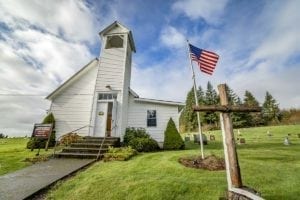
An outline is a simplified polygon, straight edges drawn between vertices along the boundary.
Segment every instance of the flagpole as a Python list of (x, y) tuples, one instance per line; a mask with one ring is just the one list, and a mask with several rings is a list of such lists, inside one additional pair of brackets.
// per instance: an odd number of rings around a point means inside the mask
[[(192, 73), (193, 84), (195, 100), (196, 104), (196, 106), (199, 106), (198, 100), (197, 89), (195, 78), (195, 74), (193, 66), (191, 57), (189, 47), (189, 42), (187, 39), (187, 48), (190, 61), (190, 66)], [(202, 131), (200, 119), (200, 114), (199, 112), (195, 112), (197, 113), (198, 128), (198, 132), (200, 136), (200, 143), (201, 155), (202, 159), (204, 159), (203, 144)]]

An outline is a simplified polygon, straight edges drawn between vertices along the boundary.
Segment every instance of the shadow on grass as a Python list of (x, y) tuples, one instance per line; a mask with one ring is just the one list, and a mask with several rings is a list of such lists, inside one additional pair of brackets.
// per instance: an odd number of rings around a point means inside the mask
[[(206, 149), (215, 150), (219, 150), (223, 149), (222, 143), (221, 142), (213, 141), (208, 141), (208, 144), (203, 146)], [(195, 143), (192, 141), (187, 141), (189, 142), (185, 142), (185, 150), (189, 150), (200, 149), (200, 145), (199, 143)]]

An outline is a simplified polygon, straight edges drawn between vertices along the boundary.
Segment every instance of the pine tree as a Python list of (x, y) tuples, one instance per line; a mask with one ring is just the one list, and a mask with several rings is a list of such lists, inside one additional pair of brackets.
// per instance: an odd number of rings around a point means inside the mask
[[(207, 85), (207, 89), (205, 95), (205, 105), (214, 105), (218, 104), (219, 100), (219, 97), (217, 93), (213, 88), (212, 84), (208, 81)], [(205, 123), (212, 125), (214, 124), (216, 127), (218, 122), (218, 117), (216, 113), (214, 112), (206, 112), (204, 115), (204, 119)]]
[(185, 148), (185, 145), (180, 135), (172, 118), (170, 118), (165, 131), (164, 134), (164, 142), (163, 146), (165, 150), (183, 149)]
[(263, 110), (262, 112), (265, 123), (268, 123), (273, 122), (278, 123), (279, 121), (280, 112), (279, 105), (277, 102), (269, 92), (267, 91), (265, 96), (265, 100), (263, 104)]
[[(262, 124), (262, 114), (260, 113), (246, 113), (246, 117), (248, 122), (247, 121), (247, 126), (256, 126)], [(259, 103), (253, 95), (252, 93), (246, 90), (244, 96), (244, 103), (242, 103), (246, 106), (254, 107), (255, 106), (259, 106)]]
[(197, 128), (197, 116), (196, 112), (193, 111), (193, 107), (195, 104), (195, 99), (193, 86), (189, 92), (188, 92), (186, 100), (186, 104), (185, 109), (183, 113), (184, 117), (183, 117), (184, 119), (185, 129), (189, 132)]
[[(238, 112), (233, 112), (231, 114), (233, 125), (235, 128), (239, 128), (242, 127), (247, 126), (247, 120), (246, 113)], [(226, 86), (226, 90), (228, 98), (229, 104), (232, 105), (238, 106), (242, 105), (242, 102), (239, 96), (227, 85)]]

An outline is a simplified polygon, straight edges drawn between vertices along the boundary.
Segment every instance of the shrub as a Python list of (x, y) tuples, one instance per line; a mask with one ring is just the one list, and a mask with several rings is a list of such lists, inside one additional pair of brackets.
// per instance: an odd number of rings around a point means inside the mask
[(144, 151), (145, 152), (155, 151), (159, 149), (159, 147), (156, 141), (150, 137), (150, 135), (146, 133), (146, 130), (142, 128), (135, 128), (131, 127), (126, 129), (126, 132), (124, 136), (124, 145), (126, 146), (130, 146), (140, 152)]
[(148, 152), (155, 151), (159, 149), (159, 147), (157, 143), (154, 139), (150, 138), (134, 138), (129, 142), (129, 146), (130, 146), (140, 152)]
[(80, 136), (76, 134), (78, 133), (69, 133), (63, 136), (62, 137), (60, 141), (60, 144), (69, 145), (72, 143), (76, 142), (77, 141), (83, 137)]
[(147, 131), (143, 128), (139, 128), (129, 127), (125, 129), (127, 130), (126, 131), (124, 137), (124, 145), (128, 146), (130, 141), (134, 139), (135, 138), (150, 138), (150, 135), (145, 132)]
[(168, 121), (167, 127), (164, 133), (164, 143), (163, 145), (166, 150), (184, 149), (185, 147), (184, 143), (180, 135), (172, 118), (170, 118), (169, 123)]
[[(53, 127), (52, 132), (50, 136), (50, 140), (48, 146), (49, 147), (54, 147), (55, 145), (56, 140), (55, 131), (55, 119), (52, 113), (50, 113), (43, 119), (42, 124), (53, 124)], [(34, 138), (31, 138), (28, 142), (26, 146), (28, 149), (45, 148), (47, 140), (42, 140)]]
[(104, 156), (104, 161), (114, 161), (112, 160), (124, 161), (128, 160), (134, 156), (137, 155), (137, 151), (129, 146), (130, 147), (124, 147), (118, 148), (110, 147), (109, 146), (108, 151)]
[(54, 147), (56, 142), (55, 127), (55, 119), (53, 114), (51, 113), (50, 113), (43, 119), (42, 124), (53, 124), (53, 127), (52, 132), (50, 138), (49, 144), (48, 146), (50, 147)]
[(31, 138), (27, 143), (26, 148), (31, 149), (45, 148), (47, 140), (42, 140), (35, 138)]

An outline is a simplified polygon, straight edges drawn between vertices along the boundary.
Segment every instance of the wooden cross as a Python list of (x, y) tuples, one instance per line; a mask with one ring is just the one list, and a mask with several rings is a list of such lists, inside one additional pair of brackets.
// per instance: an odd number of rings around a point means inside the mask
[(225, 158), (226, 164), (226, 168), (228, 185), (229, 191), (232, 187), (235, 188), (242, 188), (243, 186), (238, 159), (235, 142), (233, 130), (232, 121), (230, 114), (230, 112), (260, 112), (262, 107), (233, 106), (229, 105), (228, 98), (226, 91), (226, 84), (222, 84), (218, 86), (220, 101), (221, 105), (201, 106), (194, 106), (194, 111), (198, 112), (205, 111), (221, 112), (220, 115), (221, 126), (223, 135), (223, 142)]

